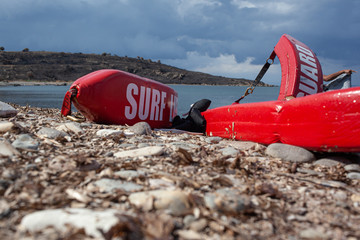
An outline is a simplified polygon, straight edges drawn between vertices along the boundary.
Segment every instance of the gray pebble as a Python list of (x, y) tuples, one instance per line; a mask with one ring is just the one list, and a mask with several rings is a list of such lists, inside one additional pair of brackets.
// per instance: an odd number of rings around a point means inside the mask
[(145, 173), (141, 171), (131, 170), (123, 170), (115, 172), (114, 173), (114, 174), (124, 179), (135, 178), (139, 177), (144, 175)]
[(140, 208), (144, 209), (149, 202), (152, 203), (154, 208), (159, 210), (161, 209), (165, 210), (170, 214), (177, 216), (181, 216), (186, 214), (190, 212), (192, 208), (189, 199), (188, 194), (184, 192), (177, 190), (152, 190), (154, 191), (132, 193), (129, 197), (129, 201), (133, 204)]
[(119, 148), (128, 149), (136, 148), (137, 147), (133, 144), (127, 143), (122, 143), (124, 144), (120, 144), (119, 147)]
[(52, 128), (42, 127), (37, 133), (38, 136), (44, 137), (52, 139), (56, 139), (60, 137), (63, 137), (67, 135), (65, 132), (61, 131)]
[(360, 165), (358, 164), (349, 164), (345, 166), (344, 169), (349, 172), (360, 172)]
[(22, 134), (17, 137), (17, 138), (12, 144), (13, 147), (20, 149), (28, 149), (37, 150), (39, 145), (38, 141), (34, 140), (30, 135), (26, 134)]
[(11, 122), (5, 121), (1, 121), (0, 124), (0, 133), (4, 133), (10, 131), (14, 128), (15, 124)]
[(183, 224), (187, 227), (196, 220), (196, 219), (194, 215), (186, 215), (183, 219)]
[(100, 137), (118, 137), (122, 136), (123, 132), (119, 130), (109, 129), (101, 129), (96, 132), (96, 135)]
[(139, 122), (128, 128), (128, 131), (132, 132), (137, 135), (148, 135), (152, 133), (152, 132), (151, 128), (149, 124), (145, 122)]
[(123, 151), (121, 151), (114, 153), (114, 156), (118, 158), (125, 157), (131, 157), (150, 156), (157, 156), (162, 155), (165, 151), (166, 150), (162, 147), (156, 146), (148, 146), (150, 147), (145, 147), (131, 150)]
[(5, 103), (0, 101), (0, 117), (7, 118), (12, 117), (17, 115), (18, 111), (14, 108), (8, 104)]
[(90, 209), (80, 208), (69, 208), (65, 209), (52, 209), (39, 211), (31, 213), (22, 218), (21, 223), (21, 229), (34, 233), (44, 230), (50, 227), (54, 228), (62, 233), (66, 233), (70, 227), (81, 229), (84, 229), (85, 233), (90, 236), (96, 239), (103, 239), (103, 233), (108, 231), (120, 221), (118, 215), (122, 213), (117, 210), (111, 209), (107, 209), (100, 211), (95, 211)]
[(223, 189), (219, 189), (215, 192), (213, 192), (205, 194), (204, 201), (205, 199), (205, 205), (209, 208), (213, 210), (216, 210), (223, 213), (236, 214), (238, 214), (251, 207), (250, 200), (244, 195), (234, 189), (228, 188), (221, 188)]
[(2, 142), (0, 142), (0, 156), (5, 156), (10, 157), (14, 155), (18, 155), (20, 154), (11, 144), (6, 141)]
[(75, 122), (67, 122), (69, 123), (65, 123), (57, 127), (57, 130), (65, 132), (72, 132), (76, 134), (81, 134), (85, 132), (82, 129), (80, 124)]
[(208, 223), (206, 219), (204, 218), (202, 218), (198, 220), (191, 223), (190, 225), (190, 229), (197, 232), (202, 231), (206, 226), (207, 228)]
[(208, 143), (218, 143), (223, 139), (220, 137), (209, 137), (204, 140)]
[(235, 157), (239, 152), (240, 151), (232, 147), (225, 147), (227, 148), (220, 149), (220, 153), (221, 151), (223, 155), (226, 156), (231, 156)]
[(347, 178), (353, 180), (360, 180), (360, 173), (358, 172), (351, 172), (347, 174)]
[(330, 235), (324, 232), (326, 231), (320, 227), (316, 227), (318, 228), (309, 228), (301, 231), (300, 234), (301, 239), (329, 239)]
[(118, 189), (121, 190), (129, 192), (140, 190), (143, 188), (142, 186), (131, 182), (124, 182), (120, 180), (109, 179), (107, 178), (103, 178), (92, 183), (92, 185), (99, 188), (99, 191), (108, 193)]
[(176, 148), (182, 148), (186, 150), (190, 151), (194, 149), (200, 148), (200, 146), (199, 145), (183, 142), (171, 142), (173, 143), (169, 143)]
[(343, 165), (344, 165), (344, 164), (338, 161), (331, 159), (327, 159), (323, 158), (325, 159), (320, 159), (314, 162), (314, 163), (312, 164), (321, 166), (330, 167), (337, 166), (338, 164)]
[(10, 204), (8, 204), (6, 200), (2, 199), (0, 201), (0, 219), (1, 219), (9, 215), (11, 211)]
[(307, 150), (303, 148), (291, 145), (279, 143), (275, 143), (268, 146), (265, 152), (268, 155), (273, 157), (280, 158), (285, 161), (301, 163), (308, 162), (315, 160), (315, 158), (314, 154)]
[(147, 143), (139, 143), (138, 146), (139, 148), (151, 146)]

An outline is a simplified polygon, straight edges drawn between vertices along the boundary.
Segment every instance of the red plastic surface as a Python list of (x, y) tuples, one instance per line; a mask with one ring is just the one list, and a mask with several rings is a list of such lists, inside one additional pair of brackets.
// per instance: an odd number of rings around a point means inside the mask
[[(277, 101), (241, 104), (234, 104), (205, 111), (203, 115), (207, 121), (206, 134), (212, 136), (218, 136), (240, 140), (252, 141), (265, 144), (279, 142), (298, 146), (317, 151), (354, 152), (360, 152), (360, 87), (334, 91), (323, 93), (323, 77), (320, 63), (310, 48), (288, 35), (284, 34), (276, 45), (274, 50), (280, 61), (282, 74), (280, 92)], [(292, 99), (287, 101), (284, 99)]]
[(235, 104), (208, 110), (203, 113), (207, 123), (206, 133), (210, 136), (217, 136), (242, 140), (258, 142), (264, 144), (269, 144), (277, 142), (294, 145), (317, 151), (352, 152), (360, 152), (360, 87), (352, 88), (316, 94), (294, 99), (287, 101), (274, 101), (258, 103)]
[(322, 92), (323, 90), (323, 76), (320, 63), (315, 54), (310, 48), (301, 42), (286, 34), (284, 34), (276, 45), (274, 50), (280, 62), (282, 75), (281, 82), (280, 92), (278, 100), (282, 100), (288, 97), (300, 97)]
[(89, 120), (97, 123), (125, 125), (124, 124), (132, 125), (138, 122), (143, 121), (148, 122), (152, 128), (163, 128), (171, 126), (171, 122), (177, 113), (177, 103), (178, 93), (171, 88), (161, 83), (155, 81), (122, 71), (105, 69), (93, 72), (80, 78), (73, 83), (70, 89), (77, 88), (77, 93), (76, 97), (72, 99), (74, 106)]

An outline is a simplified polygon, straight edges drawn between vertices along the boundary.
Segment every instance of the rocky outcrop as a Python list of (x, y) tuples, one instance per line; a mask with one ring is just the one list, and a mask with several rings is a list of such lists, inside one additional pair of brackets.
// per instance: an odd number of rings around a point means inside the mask
[[(195, 84), (218, 85), (250, 85), (253, 81), (241, 78), (228, 78), (197, 72), (181, 69), (163, 64), (159, 61), (155, 62), (149, 59), (138, 58), (122, 57), (106, 54), (99, 55), (95, 54), (72, 53), (56, 52), (12, 52), (2, 51), (0, 54), (0, 82), (29, 81), (64, 81), (72, 82), (78, 78), (91, 72), (102, 69), (118, 69), (167, 84)], [(268, 86), (261, 82), (258, 86)]]

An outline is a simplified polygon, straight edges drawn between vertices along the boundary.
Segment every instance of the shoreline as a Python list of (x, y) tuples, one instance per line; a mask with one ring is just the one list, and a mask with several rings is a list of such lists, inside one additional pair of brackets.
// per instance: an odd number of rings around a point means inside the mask
[[(49, 85), (58, 86), (71, 86), (71, 85), (74, 81), (71, 82), (67, 81), (55, 81), (57, 82), (49, 81), (9, 81), (3, 82), (5, 81), (0, 81), (0, 87), (13, 86), (45, 86)], [(167, 84), (163, 83), (163, 84), (168, 85), (185, 85), (189, 86), (193, 85), (198, 86), (233, 86), (246, 87), (250, 87), (250, 85), (238, 85), (218, 84), (177, 84), (171, 83)], [(280, 87), (277, 85), (271, 85), (267, 86), (256, 86), (256, 88), (261, 87)]]

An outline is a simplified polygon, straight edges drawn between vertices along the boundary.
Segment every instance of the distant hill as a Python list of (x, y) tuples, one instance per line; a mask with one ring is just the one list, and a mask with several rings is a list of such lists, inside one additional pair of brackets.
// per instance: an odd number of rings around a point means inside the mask
[[(241, 78), (229, 78), (181, 69), (160, 63), (160, 61), (155, 62), (149, 59), (124, 57), (115, 56), (108, 54), (94, 54), (72, 53), (57, 52), (33, 51), (24, 50), (17, 52), (0, 51), (0, 81), (4, 82), (19, 81), (60, 81), (73, 82), (78, 78), (91, 72), (102, 69), (118, 69), (167, 84), (196, 84), (219, 85), (241, 85), (243, 86), (250, 85), (253, 81)], [(258, 86), (270, 86), (261, 82)]]

